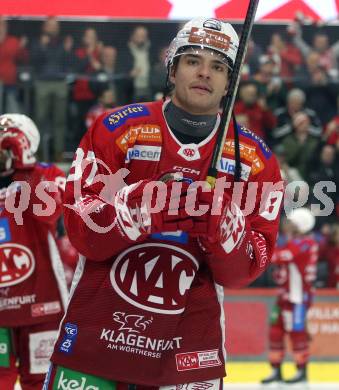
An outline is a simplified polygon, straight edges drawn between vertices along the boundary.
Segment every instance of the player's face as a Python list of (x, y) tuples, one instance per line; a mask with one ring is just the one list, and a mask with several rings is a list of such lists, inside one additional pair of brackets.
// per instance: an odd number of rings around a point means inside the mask
[(203, 115), (217, 114), (219, 108), (221, 99), (226, 93), (228, 81), (228, 67), (215, 52), (205, 49), (200, 49), (190, 53), (186, 53), (180, 56), (176, 67), (170, 76), (170, 80), (175, 86), (172, 99), (174, 104), (186, 111), (192, 114)]

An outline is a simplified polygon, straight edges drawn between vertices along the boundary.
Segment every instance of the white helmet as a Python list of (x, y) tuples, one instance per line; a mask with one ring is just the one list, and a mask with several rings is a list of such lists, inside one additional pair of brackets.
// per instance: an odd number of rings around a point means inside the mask
[(300, 233), (304, 234), (310, 231), (314, 228), (315, 224), (315, 217), (309, 209), (302, 207), (304, 208), (293, 209), (292, 211), (287, 217), (297, 228)]
[(40, 141), (40, 135), (37, 127), (33, 121), (27, 116), (23, 114), (8, 113), (0, 115), (0, 128), (15, 128), (19, 129), (23, 133), (24, 133), (27, 138), (29, 142), (32, 154), (36, 153), (38, 149)]
[(169, 47), (165, 63), (168, 69), (172, 66), (174, 58), (182, 54), (187, 47), (197, 47), (201, 49), (211, 49), (222, 55), (222, 58), (227, 59), (227, 64), (231, 67), (233, 67), (239, 44), (239, 39), (237, 34), (233, 27), (229, 24), (216, 19), (211, 18), (199, 17), (200, 18), (195, 18), (185, 24), (182, 29), (178, 32), (176, 37), (172, 41)]

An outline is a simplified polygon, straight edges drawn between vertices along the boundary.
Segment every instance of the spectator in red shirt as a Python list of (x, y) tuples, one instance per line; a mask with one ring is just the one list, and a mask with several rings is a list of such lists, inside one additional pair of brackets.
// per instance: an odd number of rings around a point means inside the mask
[(116, 98), (113, 90), (111, 89), (104, 89), (101, 93), (98, 98), (98, 104), (95, 105), (91, 107), (86, 116), (86, 128), (88, 129), (92, 126), (96, 119), (98, 117), (105, 112), (115, 107)]
[(86, 114), (92, 105), (95, 104), (96, 98), (96, 94), (92, 87), (96, 78), (96, 72), (102, 69), (101, 56), (103, 45), (98, 37), (97, 32), (94, 28), (87, 28), (83, 33), (81, 46), (75, 50), (76, 62), (75, 66), (78, 77), (74, 85), (73, 92), (73, 98), (76, 108), (76, 116), (74, 119), (74, 127), (73, 131), (75, 138), (75, 142), (77, 145), (85, 130), (85, 120)]
[[(2, 17), (0, 17), (0, 83), (3, 89), (2, 94), (0, 90), (0, 112), (21, 112), (17, 97), (17, 68), (18, 64), (24, 64), (28, 62), (28, 52), (26, 48), (27, 38), (25, 37), (18, 38), (14, 36), (8, 35), (8, 25), (6, 20)], [(1, 105), (1, 97), (4, 97), (3, 102)]]
[(283, 80), (288, 81), (292, 81), (296, 71), (302, 65), (303, 59), (300, 50), (288, 40), (288, 36), (282, 35), (284, 34), (274, 33), (271, 38), (270, 44), (268, 48), (268, 55), (275, 55), (279, 59), (280, 65), (280, 76)]
[(319, 55), (319, 60), (318, 65), (322, 66), (328, 72), (331, 77), (336, 78), (338, 75), (338, 68), (339, 46), (339, 41), (335, 42), (331, 47), (329, 37), (327, 33), (319, 29), (314, 33), (311, 46), (304, 41), (301, 26), (297, 23), (293, 26), (294, 38), (294, 43), (300, 50), (305, 59), (311, 51), (316, 51)]
[(328, 265), (328, 272), (327, 287), (335, 288), (339, 289), (339, 224), (333, 225), (329, 239), (325, 246), (321, 248), (320, 256), (322, 260), (326, 261)]
[(264, 98), (260, 98), (257, 83), (250, 81), (246, 81), (240, 86), (239, 95), (239, 99), (235, 105), (235, 114), (247, 117), (248, 126), (257, 134), (264, 139), (266, 139), (271, 130), (275, 127), (276, 123), (275, 117), (272, 113), (266, 106), (266, 102)]
[(327, 123), (323, 137), (324, 140), (327, 144), (335, 146), (337, 151), (339, 151), (339, 96), (338, 94), (337, 101), (337, 114)]

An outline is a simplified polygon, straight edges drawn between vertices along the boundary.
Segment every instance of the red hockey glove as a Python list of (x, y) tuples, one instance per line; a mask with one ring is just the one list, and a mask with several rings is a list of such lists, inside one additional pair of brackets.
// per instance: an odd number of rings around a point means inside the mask
[(34, 166), (36, 159), (32, 153), (30, 147), (29, 142), (27, 138), (19, 129), (13, 128), (8, 128), (2, 136), (0, 148), (3, 150), (8, 150), (12, 161), (11, 168), (18, 169), (28, 169)]
[(123, 236), (135, 241), (143, 235), (165, 232), (172, 232), (180, 230), (189, 231), (193, 228), (193, 219), (185, 210), (187, 191), (189, 184), (183, 181), (177, 181), (172, 174), (165, 174), (149, 180), (142, 180), (134, 184), (122, 188), (115, 196), (115, 207), (117, 215), (117, 223)]
[(201, 224), (199, 226), (205, 226), (205, 232), (199, 235), (199, 238), (202, 245), (208, 249), (217, 244), (221, 245), (226, 253), (230, 253), (238, 243), (245, 230), (245, 219), (241, 211), (237, 205), (231, 201), (230, 196), (224, 191), (221, 193), (216, 193), (215, 189), (206, 193), (199, 189), (197, 198), (199, 205), (203, 205), (208, 207), (208, 212), (200, 217), (195, 217), (193, 222)]

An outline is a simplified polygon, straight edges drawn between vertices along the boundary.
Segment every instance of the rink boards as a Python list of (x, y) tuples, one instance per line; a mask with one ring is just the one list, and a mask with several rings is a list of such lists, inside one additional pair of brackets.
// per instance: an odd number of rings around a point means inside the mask
[[(262, 379), (270, 373), (270, 367), (267, 363), (259, 362), (233, 362), (227, 364), (227, 377), (224, 381), (225, 387), (230, 390), (232, 389), (227, 384), (244, 384), (244, 387), (237, 386), (233, 388), (242, 388), (250, 390), (260, 388), (251, 386), (260, 383), (261, 378)], [(308, 374), (309, 378), (309, 383), (316, 386), (310, 388), (334, 388), (339, 389), (339, 362), (311, 362), (309, 365), (309, 370)], [(293, 376), (295, 372), (294, 364), (288, 362), (283, 364), (283, 377), (287, 379)]]

